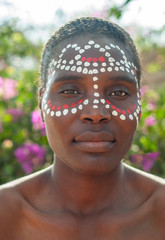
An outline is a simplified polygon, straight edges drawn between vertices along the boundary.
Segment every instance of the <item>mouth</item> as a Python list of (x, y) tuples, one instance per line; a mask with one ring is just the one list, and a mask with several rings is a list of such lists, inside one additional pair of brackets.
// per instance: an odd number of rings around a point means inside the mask
[(88, 152), (99, 153), (108, 151), (114, 145), (115, 141), (115, 140), (114, 136), (110, 133), (104, 131), (98, 132), (93, 132), (87, 131), (75, 138), (74, 141), (75, 147), (82, 151)]

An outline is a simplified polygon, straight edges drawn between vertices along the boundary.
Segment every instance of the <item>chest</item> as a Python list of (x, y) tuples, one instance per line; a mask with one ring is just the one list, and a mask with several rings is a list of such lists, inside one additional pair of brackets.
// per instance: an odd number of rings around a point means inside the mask
[(16, 238), (11, 238), (14, 240), (26, 240), (30, 239), (41, 240), (89, 240), (133, 240), (145, 240), (149, 239), (150, 240), (154, 239), (160, 240), (165, 239), (165, 231), (161, 230), (154, 222), (154, 220), (149, 216), (143, 216), (145, 215), (138, 216), (138, 214), (132, 215), (123, 215), (112, 217), (108, 215), (104, 214), (103, 216), (95, 216), (76, 218), (77, 217), (60, 216), (56, 218), (51, 221), (47, 217), (39, 221), (25, 221), (20, 229), (19, 233)]

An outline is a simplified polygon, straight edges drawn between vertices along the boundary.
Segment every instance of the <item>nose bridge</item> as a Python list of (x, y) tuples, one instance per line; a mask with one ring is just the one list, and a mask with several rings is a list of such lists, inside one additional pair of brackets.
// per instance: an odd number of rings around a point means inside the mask
[[(110, 108), (109, 107), (108, 103), (107, 105), (105, 99), (103, 99), (104, 97), (103, 90), (100, 84), (100, 80), (98, 76), (96, 75), (94, 75), (90, 81), (89, 85), (92, 86), (88, 88), (87, 94), (88, 100), (88, 104), (85, 106), (84, 107), (81, 113), (81, 120), (96, 123), (103, 121), (106, 122), (110, 120), (111, 118), (110, 112), (108, 108)], [(101, 98), (102, 96), (103, 98)]]
[(81, 115), (80, 117), (82, 121), (89, 121), (94, 123), (103, 122), (103, 121), (105, 122), (110, 121), (111, 117), (111, 115), (109, 110), (109, 106), (107, 103), (105, 106), (106, 101), (103, 99), (99, 99), (94, 97), (90, 97), (89, 102), (82, 110)]

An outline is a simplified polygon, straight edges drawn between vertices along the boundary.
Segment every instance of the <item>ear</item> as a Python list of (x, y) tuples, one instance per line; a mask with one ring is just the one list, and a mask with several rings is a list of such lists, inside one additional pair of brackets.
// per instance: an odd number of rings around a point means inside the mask
[(44, 122), (43, 112), (42, 109), (42, 105), (43, 95), (46, 89), (42, 87), (41, 86), (38, 90), (38, 105), (40, 109), (42, 121)]

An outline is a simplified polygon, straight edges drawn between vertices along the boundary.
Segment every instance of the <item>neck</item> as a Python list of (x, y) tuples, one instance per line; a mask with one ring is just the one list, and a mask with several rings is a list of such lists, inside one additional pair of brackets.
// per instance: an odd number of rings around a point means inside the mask
[(117, 205), (124, 194), (123, 183), (124, 185), (124, 168), (122, 162), (111, 172), (104, 175), (94, 176), (84, 175), (75, 171), (58, 159), (55, 160), (52, 170), (52, 190), (54, 198), (60, 203), (61, 207), (76, 213), (86, 214), (91, 212), (100, 211), (106, 208), (112, 206), (114, 209), (114, 205), (118, 206)]

